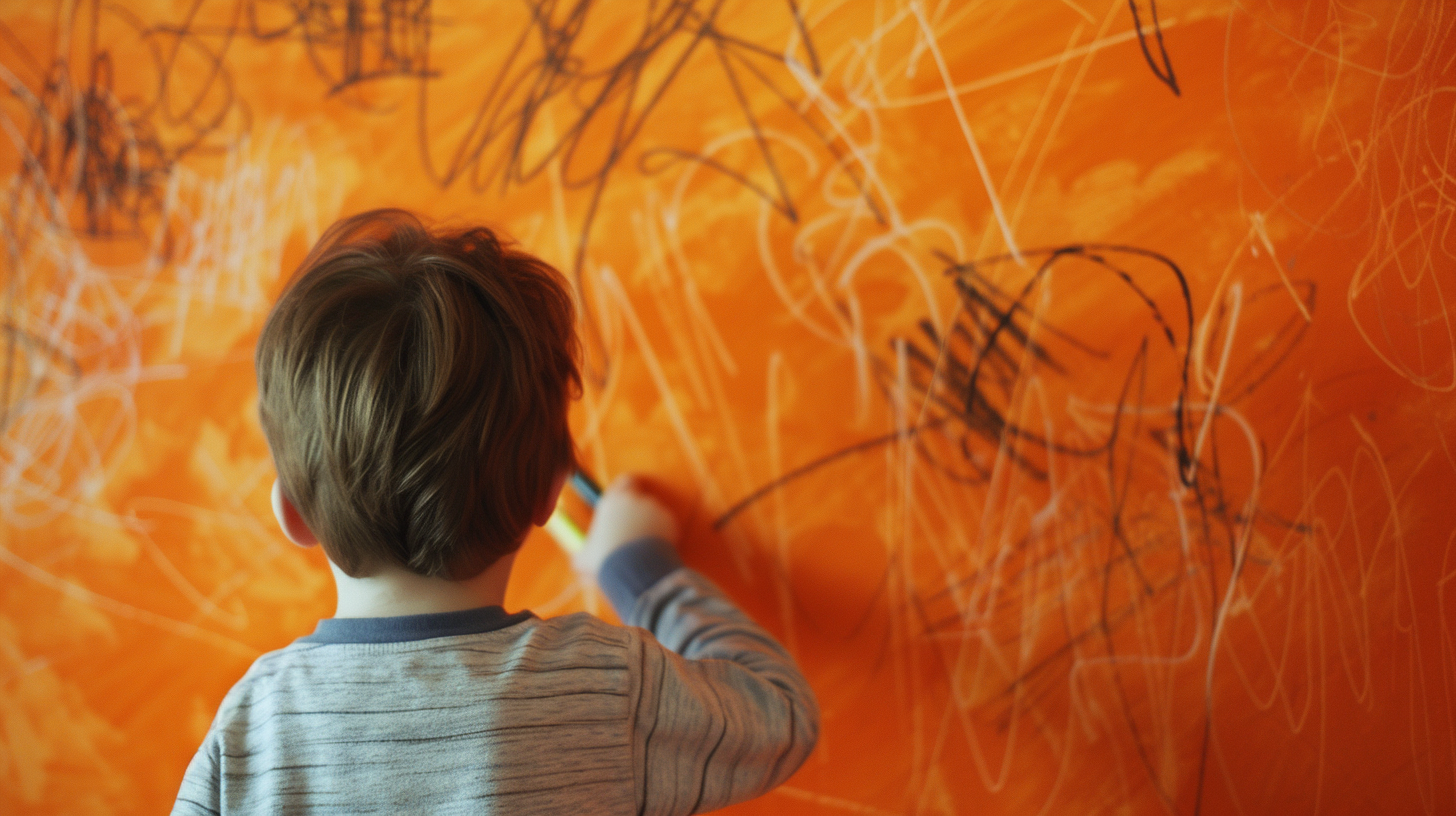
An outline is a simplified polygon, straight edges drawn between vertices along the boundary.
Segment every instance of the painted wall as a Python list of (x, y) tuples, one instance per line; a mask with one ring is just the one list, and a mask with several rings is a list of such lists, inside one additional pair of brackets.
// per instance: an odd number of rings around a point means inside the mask
[[(280, 285), (320, 230), (339, 215), (388, 204), (495, 226), (566, 271), (581, 295), (588, 386), (572, 417), (584, 461), (602, 478), (636, 468), (678, 485), (689, 517), (685, 557), (722, 584), (793, 649), (819, 693), (826, 717), (818, 751), (787, 785), (737, 813), (1448, 813), (1456, 811), (1456, 501), (1452, 232), (1456, 30), (1443, 2), (950, 2), (885, 0), (539, 4), (388, 0), (4, 3), (0, 11), (0, 303), (0, 809), (8, 813), (165, 811), (221, 697), (255, 657), (309, 631), (334, 601), (321, 555), (288, 546), (268, 512), (272, 468), (256, 419), (253, 342)], [(529, 540), (507, 603), (546, 615), (599, 607), (544, 535)]]

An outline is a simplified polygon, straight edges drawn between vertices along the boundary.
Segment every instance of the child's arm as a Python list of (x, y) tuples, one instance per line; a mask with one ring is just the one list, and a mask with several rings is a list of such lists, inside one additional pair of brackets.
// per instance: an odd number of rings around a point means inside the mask
[(630, 480), (619, 479), (602, 495), (585, 549), (574, 558), (579, 570), (596, 577), (625, 623), (650, 630), (656, 638), (637, 641), (641, 671), (632, 695), (635, 714), (633, 749), (638, 778), (639, 807), (643, 813), (688, 813), (717, 808), (764, 793), (790, 776), (804, 762), (817, 739), (819, 712), (811, 689), (785, 650), (704, 577), (682, 565), (672, 545), (677, 527), (663, 506), (633, 489)]

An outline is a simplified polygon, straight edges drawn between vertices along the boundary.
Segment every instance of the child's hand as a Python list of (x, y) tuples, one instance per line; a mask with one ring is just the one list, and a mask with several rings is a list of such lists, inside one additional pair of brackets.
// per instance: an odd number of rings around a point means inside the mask
[(595, 579), (602, 565), (611, 554), (622, 546), (645, 537), (655, 536), (675, 545), (678, 533), (676, 520), (668, 509), (656, 499), (641, 490), (631, 474), (623, 474), (614, 480), (602, 494), (596, 506), (584, 548), (573, 556), (572, 561), (577, 571)]

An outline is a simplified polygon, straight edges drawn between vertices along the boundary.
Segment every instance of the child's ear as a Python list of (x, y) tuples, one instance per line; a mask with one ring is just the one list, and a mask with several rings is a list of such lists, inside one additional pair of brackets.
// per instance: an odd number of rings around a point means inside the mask
[(557, 507), (561, 493), (571, 473), (571, 469), (564, 469), (558, 476), (548, 497), (548, 501), (539, 509), (533, 519), (533, 523), (537, 526), (543, 526), (547, 523)]
[(311, 547), (319, 542), (288, 497), (283, 494), (280, 482), (275, 479), (271, 493), (272, 505), (275, 516), (286, 537), (295, 544), (301, 547)]

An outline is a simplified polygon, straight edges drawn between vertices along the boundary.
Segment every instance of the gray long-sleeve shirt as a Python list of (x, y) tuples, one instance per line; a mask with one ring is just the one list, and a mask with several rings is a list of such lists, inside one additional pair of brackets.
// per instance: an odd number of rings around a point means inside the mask
[(463, 612), (401, 617), (323, 620), (314, 634), (259, 658), (226, 698), (183, 780), (173, 814), (262, 813), (691, 813), (716, 808), (762, 794), (788, 777), (807, 757), (818, 735), (818, 711), (812, 692), (786, 651), (702, 576), (682, 566), (668, 546), (650, 539), (622, 549), (604, 565), (600, 582), (627, 626), (614, 626), (582, 613), (547, 619), (491, 607)]

